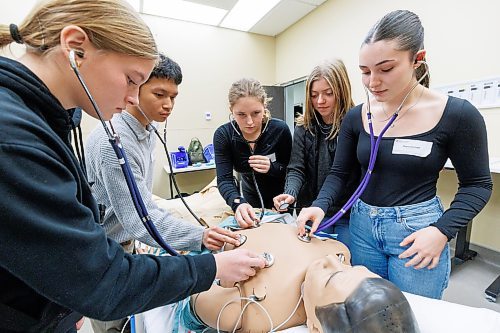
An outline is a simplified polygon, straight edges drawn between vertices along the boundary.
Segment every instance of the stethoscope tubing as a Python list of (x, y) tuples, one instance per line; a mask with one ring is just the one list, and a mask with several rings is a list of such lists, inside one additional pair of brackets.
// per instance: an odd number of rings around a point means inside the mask
[[(233, 122), (235, 121), (231, 119), (231, 113), (229, 116), (229, 121), (234, 130), (242, 139), (247, 145), (250, 151), (251, 155), (253, 155), (253, 149), (252, 149), (250, 144), (253, 143), (257, 144), (257, 143), (261, 137), (267, 129), (270, 119), (267, 119), (265, 126), (256, 140), (250, 141), (246, 140), (242, 134), (237, 129)], [(253, 182), (257, 192), (261, 206), (261, 211), (259, 216), (259, 220), (262, 220), (263, 217), (265, 212), (265, 209), (262, 195), (259, 188), (255, 173), (256, 172), (252, 169), (251, 171), (252, 177)]]
[(160, 141), (161, 142), (166, 154), (166, 158), (169, 166), (170, 174), (172, 176), (172, 180), (177, 193), (180, 199), (183, 203), (186, 208), (201, 226), (207, 228), (211, 227), (209, 225), (195, 214), (183, 197), (177, 183), (170, 156), (166, 142), (167, 142), (166, 135), (166, 127), (167, 123), (165, 122), (164, 135), (163, 139), (160, 134), (156, 128), (151, 122), (139, 106), (140, 113), (141, 112), (145, 118), (149, 121), (149, 125), (153, 130)]
[(144, 226), (153, 239), (168, 253), (173, 256), (177, 256), (180, 254), (176, 251), (164, 241), (150, 217), (134, 178), (124, 150), (119, 141), (117, 133), (111, 134), (111, 132), (104, 122), (101, 112), (79, 72), (75, 59), (75, 51), (71, 49), (69, 57), (70, 65), (78, 79), (90, 101), (98, 117), (101, 122), (108, 137), (108, 139), (117, 157), (123, 173), (135, 208)]
[(369, 182), (376, 160), (377, 155), (381, 140), (383, 135), (392, 124), (396, 118), (398, 114), (394, 114), (384, 128), (376, 140), (374, 138), (373, 126), (372, 124), (371, 113), (368, 113), (368, 122), (370, 130), (370, 156), (369, 165), (367, 171), (360, 184), (356, 190), (343, 207), (331, 218), (321, 223), (317, 231), (322, 231), (330, 227), (338, 221), (354, 204), (359, 198), (365, 190)]

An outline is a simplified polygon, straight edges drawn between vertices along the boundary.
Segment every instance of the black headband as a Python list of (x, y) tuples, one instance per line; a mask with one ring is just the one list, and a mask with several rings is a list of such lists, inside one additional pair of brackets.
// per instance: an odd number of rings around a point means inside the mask
[(18, 27), (16, 24), (10, 24), (9, 28), (10, 30), (10, 34), (13, 40), (14, 41), (19, 44), (23, 44), (23, 40), (19, 32)]

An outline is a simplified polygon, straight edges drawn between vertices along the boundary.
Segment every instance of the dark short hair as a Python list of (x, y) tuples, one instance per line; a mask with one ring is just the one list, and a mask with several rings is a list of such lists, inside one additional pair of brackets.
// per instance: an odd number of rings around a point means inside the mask
[(183, 78), (181, 69), (179, 65), (174, 61), (170, 58), (160, 53), (159, 56), (158, 61), (156, 65), (152, 71), (148, 80), (152, 78), (168, 79), (174, 81), (176, 85), (181, 84)]
[(348, 332), (359, 333), (363, 332), (378, 333), (419, 333), (419, 328), (413, 312), (407, 300), (402, 292), (391, 282), (381, 278), (368, 278), (363, 280), (354, 292), (342, 303), (334, 303), (323, 306), (316, 306), (315, 313), (321, 324), (324, 333), (335, 333)]

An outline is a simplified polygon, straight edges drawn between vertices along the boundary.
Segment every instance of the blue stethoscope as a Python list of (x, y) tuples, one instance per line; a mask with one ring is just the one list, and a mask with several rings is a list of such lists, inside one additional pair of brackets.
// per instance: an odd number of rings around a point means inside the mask
[[(84, 89), (108, 137), (108, 139), (117, 157), (123, 173), (135, 208), (144, 226), (155, 241), (166, 251), (173, 256), (180, 255), (174, 249), (165, 242), (152, 221), (148, 213), (139, 191), (131, 170), (124, 150), (120, 142), (119, 136), (113, 131), (115, 130), (111, 127), (113, 134), (105, 123), (99, 108), (96, 103), (81, 76), (75, 58), (77, 51), (71, 50), (69, 54), (69, 62), (80, 83)], [(79, 56), (83, 56), (83, 53), (78, 53)]]
[[(316, 232), (322, 231), (330, 227), (336, 223), (353, 205), (361, 196), (368, 184), (372, 174), (376, 160), (378, 151), (382, 137), (388, 129), (394, 122), (398, 116), (405, 102), (410, 94), (423, 80), (429, 73), (428, 66), (425, 61), (417, 61), (425, 66), (426, 71), (417, 81), (407, 93), (393, 115), (380, 133), (375, 141), (375, 137), (372, 122), (372, 115), (370, 107), (370, 99), (368, 90), (365, 86), (364, 88), (367, 100), (367, 117), (370, 134), (370, 157), (367, 171), (360, 184), (350, 198), (338, 212), (334, 216), (320, 224)], [(307, 240), (308, 234), (301, 236), (303, 240)]]

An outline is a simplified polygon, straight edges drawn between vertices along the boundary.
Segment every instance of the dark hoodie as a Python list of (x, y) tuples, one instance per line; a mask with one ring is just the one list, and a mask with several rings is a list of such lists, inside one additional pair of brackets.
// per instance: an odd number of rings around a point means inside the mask
[(216, 270), (215, 261), (212, 255), (168, 257), (134, 256), (124, 253), (120, 245), (107, 238), (105, 232), (97, 223), (99, 214), (84, 174), (73, 152), (70, 141), (71, 115), (49, 91), (42, 81), (27, 68), (15, 61), (0, 57), (0, 319), (0, 332), (18, 331), (55, 332), (55, 325), (69, 315), (72, 326), (77, 318), (72, 312), (77, 312), (89, 317), (104, 320), (117, 319), (182, 299), (191, 294), (207, 290), (214, 279)]

